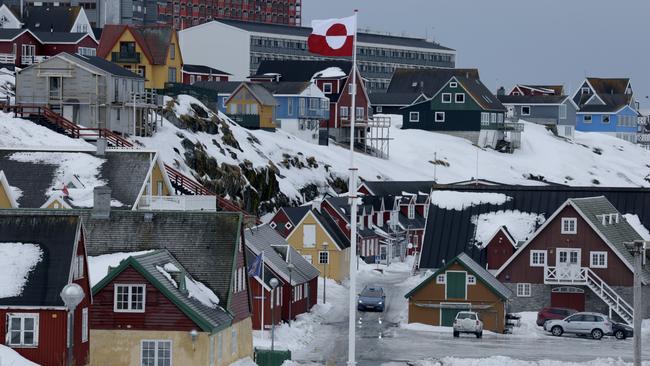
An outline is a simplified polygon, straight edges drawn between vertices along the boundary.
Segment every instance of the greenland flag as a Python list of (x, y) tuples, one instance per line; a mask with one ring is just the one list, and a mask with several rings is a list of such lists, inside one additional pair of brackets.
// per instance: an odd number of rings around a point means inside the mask
[(308, 39), (308, 46), (309, 52), (326, 56), (334, 56), (349, 57), (353, 56), (354, 40), (356, 33), (356, 15), (347, 18), (320, 20), (312, 20), (312, 26), (313, 30)]

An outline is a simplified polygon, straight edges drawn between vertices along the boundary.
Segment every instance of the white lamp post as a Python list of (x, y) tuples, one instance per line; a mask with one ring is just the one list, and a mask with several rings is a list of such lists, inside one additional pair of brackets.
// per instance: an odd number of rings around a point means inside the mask
[(70, 283), (63, 288), (60, 295), (68, 311), (68, 330), (67, 365), (72, 366), (73, 364), (74, 329), (74, 313), (75, 309), (82, 301), (85, 295), (82, 287), (75, 283)]
[(289, 326), (291, 326), (292, 314), (292, 303), (294, 299), (294, 290), (292, 280), (292, 272), (295, 268), (295, 265), (292, 263), (288, 263), (287, 267), (289, 271), (289, 281), (290, 291), (289, 302), (290, 300), (289, 307)]
[[(323, 302), (325, 305), (326, 301), (326, 290), (327, 270), (327, 265), (329, 261), (329, 254), (327, 250), (328, 246), (328, 242), (324, 242), (322, 245), (323, 247), (323, 251), (328, 254), (326, 254), (326, 256), (327, 260), (323, 263), (324, 268), (323, 287)], [(321, 262), (320, 253), (319, 255), (319, 262)]]
[(269, 282), (269, 283), (271, 287), (271, 302), (272, 324), (272, 338), (271, 349), (273, 352), (274, 348), (274, 332), (275, 326), (274, 313), (275, 299), (274, 292), (279, 283), (279, 281), (275, 278), (271, 278)]

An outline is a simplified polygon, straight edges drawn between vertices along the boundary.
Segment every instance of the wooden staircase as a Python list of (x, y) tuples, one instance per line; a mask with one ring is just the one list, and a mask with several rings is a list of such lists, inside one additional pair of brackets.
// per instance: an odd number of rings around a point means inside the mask
[(631, 306), (622, 298), (608, 285), (598, 276), (588, 268), (587, 275), (587, 286), (595, 293), (615, 312), (629, 325), (633, 324), (634, 312), (634, 308)]

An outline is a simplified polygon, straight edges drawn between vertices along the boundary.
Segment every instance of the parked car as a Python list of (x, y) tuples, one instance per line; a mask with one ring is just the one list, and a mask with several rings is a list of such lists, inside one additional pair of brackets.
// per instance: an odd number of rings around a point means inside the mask
[(470, 333), (475, 334), (477, 338), (481, 338), (483, 329), (483, 323), (476, 312), (466, 311), (460, 311), (456, 316), (453, 325), (453, 334), (454, 338), (459, 337), (460, 333)]
[(563, 319), (567, 317), (576, 313), (577, 311), (573, 309), (568, 308), (552, 307), (545, 307), (538, 312), (536, 324), (539, 326), (543, 326), (546, 321), (554, 319)]
[(375, 286), (366, 286), (358, 296), (358, 310), (362, 311), (369, 310), (375, 310), (383, 312), (385, 308), (385, 296), (383, 288)]
[(633, 337), (633, 329), (631, 326), (621, 323), (612, 322), (612, 333), (608, 334), (614, 336), (616, 339), (623, 340), (629, 337), (629, 338)]
[(601, 339), (605, 334), (612, 334), (612, 323), (607, 316), (598, 313), (583, 312), (572, 315), (564, 319), (558, 320), (548, 320), (544, 325), (544, 330), (550, 332), (555, 336), (560, 336), (565, 333), (585, 336), (589, 335), (593, 338), (597, 340)]

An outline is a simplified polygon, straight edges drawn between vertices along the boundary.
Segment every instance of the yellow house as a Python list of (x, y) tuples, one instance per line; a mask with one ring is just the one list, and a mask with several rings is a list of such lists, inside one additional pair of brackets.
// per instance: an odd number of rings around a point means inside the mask
[(237, 87), (225, 102), (226, 112), (232, 119), (243, 127), (253, 129), (276, 129), (276, 112), (277, 102), (274, 96), (265, 88), (261, 85), (256, 83), (244, 82)]
[(286, 239), (288, 243), (319, 270), (322, 276), (333, 279), (338, 282), (348, 278), (349, 274), (350, 254), (349, 241), (345, 235), (337, 228), (335, 223), (326, 215), (320, 214), (317, 210), (312, 210), (307, 212)]
[(161, 25), (135, 27), (127, 25), (105, 25), (97, 51), (98, 56), (118, 64), (144, 77), (145, 81), (145, 88), (152, 89), (163, 89), (166, 82), (182, 82), (182, 68), (183, 62), (177, 33), (172, 27)]

